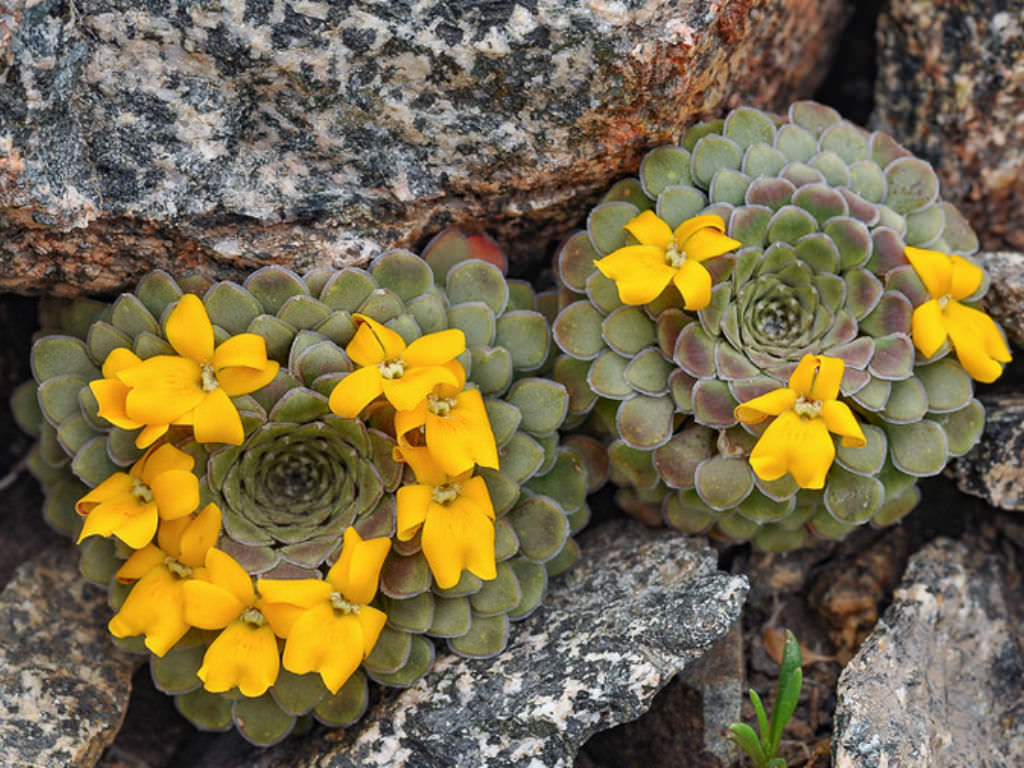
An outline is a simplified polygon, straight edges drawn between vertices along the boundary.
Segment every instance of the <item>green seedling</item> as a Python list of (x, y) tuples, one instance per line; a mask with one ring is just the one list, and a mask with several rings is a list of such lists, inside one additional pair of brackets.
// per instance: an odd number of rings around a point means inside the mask
[(769, 724), (763, 703), (755, 690), (750, 689), (749, 695), (757, 716), (760, 738), (749, 725), (742, 723), (734, 723), (729, 727), (732, 738), (749, 756), (756, 768), (787, 768), (787, 763), (778, 754), (783, 729), (795, 711), (802, 686), (802, 660), (799, 644), (794, 635), (787, 630), (782, 662), (780, 668), (775, 707)]

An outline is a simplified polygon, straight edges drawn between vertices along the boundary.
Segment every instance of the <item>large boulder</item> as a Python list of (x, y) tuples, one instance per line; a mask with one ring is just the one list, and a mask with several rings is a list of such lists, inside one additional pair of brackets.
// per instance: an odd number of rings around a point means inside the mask
[(13, 0), (0, 21), (0, 289), (67, 294), (121, 290), (154, 266), (178, 273), (199, 265), (216, 277), (235, 277), (271, 261), (296, 268), (361, 262), (384, 247), (413, 244), (448, 224), (491, 230), (518, 257), (541, 256), (547, 243), (572, 228), (610, 180), (634, 170), (646, 149), (677, 140), (687, 122), (719, 115), (743, 102), (778, 111), (794, 99), (809, 96), (824, 75), (843, 17), (843, 0), (798, 3), (770, 0), (683, 1), (648, 0), (626, 3), (511, 2), (325, 2), (169, 3), (147, 0)]
[(959, 207), (979, 234), (984, 248), (1024, 248), (1024, 59), (1020, 54), (1024, 38), (1022, 4), (1017, 0), (965, 0), (957, 2), (921, 2), (917, 0), (888, 0), (877, 23), (878, 66), (872, 127), (891, 134), (908, 149), (934, 163), (942, 184), (942, 196)]

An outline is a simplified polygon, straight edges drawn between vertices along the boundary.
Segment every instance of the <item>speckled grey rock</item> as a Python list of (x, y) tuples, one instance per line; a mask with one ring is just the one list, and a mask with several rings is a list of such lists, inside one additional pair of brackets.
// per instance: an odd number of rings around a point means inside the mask
[(131, 658), (115, 649), (105, 628), (110, 614), (103, 592), (85, 581), (78, 572), (75, 555), (68, 547), (49, 549), (21, 566), (0, 595), (0, 765), (12, 768), (84, 768), (95, 764), (105, 746), (113, 740), (127, 708), (133, 664)]
[(1004, 509), (1024, 511), (1024, 395), (992, 395), (982, 398), (986, 411), (985, 431), (979, 443), (966, 455), (952, 462), (947, 470), (956, 480), (961, 491), (984, 498), (990, 505)]
[(991, 284), (984, 300), (986, 310), (1004, 329), (1011, 344), (1024, 349), (1024, 254), (1013, 252), (986, 252), (978, 255), (974, 258), (988, 273), (991, 279)]
[(491, 660), (467, 660), (447, 654), (419, 684), (376, 705), (357, 728), (291, 739), (264, 752), (244, 751), (225, 764), (225, 753), (218, 752), (219, 768), (268, 768), (285, 765), (301, 768), (345, 768), (376, 765), (391, 768), (501, 768), (505, 766), (569, 767), (582, 743), (593, 733), (639, 717), (650, 705), (652, 697), (678, 673), (700, 657), (735, 624), (747, 591), (746, 579), (718, 572), (715, 554), (701, 542), (664, 531), (651, 531), (632, 521), (615, 520), (584, 537), (582, 559), (566, 577), (555, 582), (541, 610), (514, 628), (507, 650)]
[(812, 93), (824, 74), (843, 19), (843, 0), (792, 3), (786, 0), (632, 0), (621, 2), (389, 0), (232, 0), (205, 3), (153, 0), (9, 0), (0, 9), (0, 290), (68, 292), (123, 289), (154, 266), (178, 273), (200, 264), (216, 277), (234, 277), (273, 260), (301, 271), (315, 264), (340, 266), (370, 257), (381, 248), (415, 243), (448, 224), (489, 230), (515, 254), (540, 256), (547, 242), (572, 229), (608, 182), (635, 169), (645, 149), (677, 139), (685, 125), (745, 103), (776, 110)]
[(878, 62), (872, 127), (889, 133), (909, 150), (933, 163), (942, 183), (941, 196), (954, 204), (966, 215), (987, 249), (1011, 248), (1024, 250), (1024, 54), (1024, 5), (1018, 0), (933, 0), (887, 0), (877, 22)]
[(1016, 768), (1024, 764), (1024, 673), (1015, 624), (1009, 620), (1002, 580), (1008, 565), (1003, 557), (986, 549), (981, 541), (969, 538), (961, 543), (939, 538), (913, 556), (895, 600), (839, 679), (835, 730), (833, 736), (833, 768), (951, 768), (958, 765), (985, 768)]

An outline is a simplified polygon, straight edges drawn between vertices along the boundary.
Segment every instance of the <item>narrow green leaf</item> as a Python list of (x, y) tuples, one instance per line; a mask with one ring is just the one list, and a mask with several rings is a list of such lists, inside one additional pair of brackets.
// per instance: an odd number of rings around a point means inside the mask
[(768, 736), (768, 722), (763, 703), (758, 694), (754, 689), (749, 689), (749, 696), (756, 713), (761, 741), (764, 742)]
[(748, 755), (754, 763), (756, 768), (767, 768), (767, 757), (752, 728), (744, 723), (734, 723), (729, 726), (730, 733), (733, 739)]
[(802, 686), (802, 661), (798, 642), (792, 633), (787, 631), (785, 644), (780, 672), (778, 689), (775, 706), (772, 716), (768, 744), (768, 754), (774, 758), (777, 754), (783, 729), (795, 710)]
[(788, 768), (787, 762), (782, 758), (774, 758), (766, 764), (766, 768)]

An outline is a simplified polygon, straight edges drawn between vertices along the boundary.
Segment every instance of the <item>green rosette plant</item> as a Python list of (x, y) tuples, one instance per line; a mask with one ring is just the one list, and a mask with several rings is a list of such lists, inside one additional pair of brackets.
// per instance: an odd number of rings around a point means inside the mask
[[(240, 565), (257, 586), (267, 584), (265, 602), (282, 579), (324, 579), (354, 529), (358, 545), (391, 538), (371, 607), (388, 617), (371, 652), (337, 692), (331, 694), (317, 673), (295, 674), (282, 667), (274, 683), (260, 696), (206, 690), (199, 673), (216, 632), (194, 627), (163, 654), (149, 654), (155, 685), (175, 698), (178, 709), (202, 730), (237, 729), (252, 742), (266, 746), (315, 721), (341, 727), (358, 721), (367, 706), (370, 684), (407, 687), (429, 672), (439, 640), (454, 654), (488, 658), (505, 648), (511, 625), (540, 607), (550, 578), (568, 569), (579, 555), (573, 536), (588, 520), (587, 491), (599, 482), (600, 457), (592, 440), (558, 437), (570, 403), (565, 387), (543, 375), (554, 359), (549, 322), (554, 313), (554, 296), (537, 296), (527, 282), (505, 279), (490, 241), (448, 230), (435, 238), (420, 257), (403, 250), (382, 254), (367, 268), (315, 269), (302, 277), (280, 267), (264, 267), (240, 284), (152, 272), (134, 290), (112, 301), (45, 299), (41, 307), (42, 327), (32, 349), (33, 380), (17, 388), (12, 405), (20, 426), (38, 438), (27, 463), (46, 491), (44, 517), (58, 531), (77, 538), (95, 490), (115, 474), (139, 473), (152, 454), (137, 446), (140, 430), (118, 427), (99, 414), (100, 405), (91, 388), (114, 349), (125, 348), (142, 360), (174, 353), (166, 332), (169, 317), (186, 293), (200, 297), (218, 345), (240, 334), (254, 334), (265, 341), (267, 358), (281, 367), (265, 387), (231, 398), (245, 433), (238, 445), (198, 442), (189, 425), (170, 422), (162, 439), (194, 459), (200, 512), (218, 506), (222, 522), (216, 549)], [(422, 551), (420, 532), (396, 536), (397, 492), (417, 480), (397, 449), (393, 408), (380, 399), (353, 418), (337, 416), (328, 404), (336, 385), (356, 369), (346, 350), (360, 326), (372, 320), (395, 332), (407, 343), (452, 328), (465, 333), (465, 351), (458, 356), (469, 388), (480, 391), (499, 458), (497, 468), (477, 467), (494, 509), (494, 578), (483, 579), (466, 569), (454, 585), (440, 588)], [(108, 588), (111, 608), (122, 609), (134, 586), (114, 578), (140, 550), (125, 543), (114, 536), (89, 536), (81, 542), (83, 575)], [(137, 479), (130, 489), (140, 504), (153, 494)], [(334, 604), (358, 615), (353, 599), (335, 592)], [(117, 640), (130, 649), (148, 652), (140, 636)], [(251, 588), (239, 599), (260, 609)], [(223, 570), (215, 583), (232, 586)]]
[[(991, 382), (1010, 358), (1001, 331), (973, 306), (987, 289), (987, 278), (966, 258), (979, 248), (976, 236), (956, 207), (940, 200), (938, 179), (931, 167), (881, 132), (869, 133), (820, 104), (799, 101), (780, 117), (745, 107), (687, 130), (681, 146), (661, 146), (645, 156), (636, 177), (617, 182), (588, 216), (586, 229), (566, 239), (555, 258), (560, 310), (552, 329), (560, 352), (552, 374), (570, 391), (569, 427), (604, 436), (621, 507), (648, 522), (755, 544), (766, 551), (801, 547), (809, 532), (837, 539), (861, 524), (889, 525), (907, 514), (920, 499), (916, 478), (939, 474), (950, 457), (965, 454), (982, 434), (984, 411), (974, 395), (972, 377)], [(769, 424), (755, 421), (781, 412), (745, 413), (737, 407), (781, 390), (804, 424), (831, 400), (828, 430), (841, 431), (835, 409), (851, 408), (856, 422), (849, 436), (823, 447), (826, 481), (798, 483), (791, 472), (751, 467), (751, 455)], [(789, 383), (803, 358), (842, 361), (840, 392), (815, 401)]]

